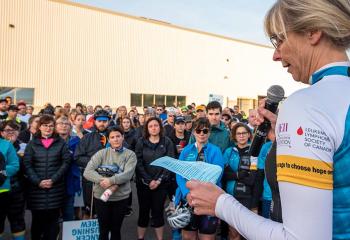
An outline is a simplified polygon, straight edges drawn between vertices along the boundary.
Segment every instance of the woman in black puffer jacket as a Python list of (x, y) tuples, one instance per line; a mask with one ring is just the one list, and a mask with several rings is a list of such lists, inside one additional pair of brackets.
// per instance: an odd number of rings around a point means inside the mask
[(163, 239), (164, 213), (164, 206), (170, 181), (170, 172), (163, 168), (150, 165), (153, 161), (161, 157), (166, 156), (175, 157), (175, 148), (171, 140), (163, 135), (163, 127), (160, 119), (156, 117), (150, 117), (147, 121), (144, 127), (144, 136), (138, 140), (135, 148), (135, 152), (137, 157), (136, 176), (137, 193), (139, 202), (138, 234), (138, 239), (143, 239), (151, 217), (151, 227), (155, 228), (157, 240)]
[(56, 134), (54, 130), (55, 126), (55, 121), (53, 117), (44, 114), (40, 119), (39, 124), (39, 130), (34, 138), (29, 143), (26, 148), (24, 156), (24, 165), (27, 176), (30, 182), (28, 191), (27, 204), (32, 213), (31, 239), (40, 239), (53, 240), (57, 239), (59, 228), (58, 221), (61, 207), (63, 206), (65, 194), (65, 182), (64, 177), (69, 167), (71, 159), (68, 147), (65, 141)]

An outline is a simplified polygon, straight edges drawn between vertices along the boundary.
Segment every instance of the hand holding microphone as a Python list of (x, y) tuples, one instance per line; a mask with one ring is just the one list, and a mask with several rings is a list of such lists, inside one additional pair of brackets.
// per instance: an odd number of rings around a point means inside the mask
[(251, 146), (249, 150), (249, 155), (255, 157), (259, 155), (262, 145), (264, 144), (267, 136), (272, 137), (274, 136), (274, 132), (277, 118), (276, 114), (279, 103), (284, 97), (284, 90), (281, 86), (277, 85), (272, 85), (268, 90), (267, 94), (267, 98), (260, 102), (259, 101), (259, 106), (258, 110), (259, 116), (257, 116), (256, 121), (257, 125), (259, 125), (255, 133)]

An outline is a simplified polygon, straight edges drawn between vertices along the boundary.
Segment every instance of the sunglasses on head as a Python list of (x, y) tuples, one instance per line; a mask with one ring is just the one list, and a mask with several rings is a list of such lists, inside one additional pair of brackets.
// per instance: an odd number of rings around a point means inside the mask
[(209, 133), (209, 129), (207, 128), (203, 128), (205, 129), (195, 129), (195, 131), (198, 135), (199, 134), (202, 132), (204, 133), (202, 134), (208, 134)]

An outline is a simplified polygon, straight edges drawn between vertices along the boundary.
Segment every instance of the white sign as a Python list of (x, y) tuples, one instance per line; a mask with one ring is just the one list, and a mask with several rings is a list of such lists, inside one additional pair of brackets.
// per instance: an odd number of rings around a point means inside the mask
[(222, 107), (224, 103), (224, 97), (221, 95), (209, 94), (209, 102), (216, 101), (218, 101), (221, 105)]
[(99, 238), (99, 227), (97, 219), (90, 219), (92, 220), (71, 221), (63, 222), (63, 230), (62, 239), (65, 240), (98, 240)]

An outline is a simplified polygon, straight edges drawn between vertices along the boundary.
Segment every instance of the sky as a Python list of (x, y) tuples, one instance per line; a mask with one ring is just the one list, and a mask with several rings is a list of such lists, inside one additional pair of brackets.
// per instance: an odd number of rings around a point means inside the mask
[(123, 13), (135, 16), (139, 16), (164, 21), (175, 25), (203, 31), (242, 40), (269, 45), (270, 43), (264, 32), (263, 27), (264, 15), (276, 0), (183, 0), (72, 0), (70, 1)]

